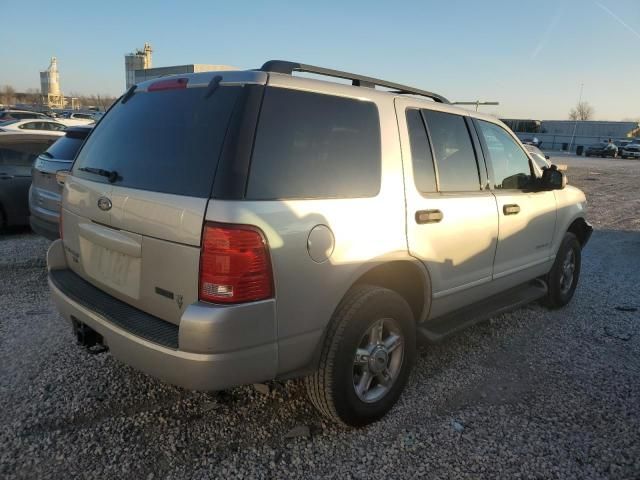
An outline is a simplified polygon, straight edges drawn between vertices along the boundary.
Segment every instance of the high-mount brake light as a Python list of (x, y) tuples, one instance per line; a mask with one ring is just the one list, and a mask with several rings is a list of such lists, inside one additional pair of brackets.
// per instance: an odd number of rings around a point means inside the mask
[(259, 229), (249, 226), (208, 223), (204, 226), (200, 259), (199, 300), (207, 302), (229, 304), (263, 300), (273, 297), (273, 275), (267, 243), (263, 234)]
[(160, 80), (150, 85), (147, 90), (150, 92), (167, 90), (178, 89), (182, 89), (187, 88), (188, 78), (172, 78), (170, 79)]

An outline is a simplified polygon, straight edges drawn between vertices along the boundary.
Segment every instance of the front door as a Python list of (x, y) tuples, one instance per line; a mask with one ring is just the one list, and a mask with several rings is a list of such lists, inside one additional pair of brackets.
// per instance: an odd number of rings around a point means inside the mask
[(547, 262), (552, 254), (551, 249), (556, 220), (556, 201), (553, 191), (532, 192), (529, 185), (533, 177), (533, 173), (529, 158), (515, 138), (500, 125), (485, 120), (474, 120), (488, 160), (489, 171), (497, 203), (499, 219), (499, 230), (498, 245), (494, 265), (494, 278), (499, 278), (519, 271), (538, 266), (542, 263)]

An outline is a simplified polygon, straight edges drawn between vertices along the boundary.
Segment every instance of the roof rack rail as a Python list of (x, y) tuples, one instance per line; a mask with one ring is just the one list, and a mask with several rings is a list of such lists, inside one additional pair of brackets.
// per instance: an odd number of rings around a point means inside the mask
[(295, 71), (311, 73), (350, 80), (352, 81), (352, 85), (362, 87), (375, 88), (376, 85), (392, 89), (393, 93), (417, 95), (430, 98), (439, 103), (450, 104), (449, 100), (442, 96), (431, 92), (400, 84), (383, 80), (342, 71), (282, 60), (270, 60), (263, 64), (260, 70), (266, 72), (271, 72), (291, 75)]

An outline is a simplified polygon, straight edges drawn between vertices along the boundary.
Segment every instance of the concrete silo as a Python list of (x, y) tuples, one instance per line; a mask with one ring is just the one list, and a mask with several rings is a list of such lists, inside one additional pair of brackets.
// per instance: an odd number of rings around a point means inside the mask
[(142, 70), (152, 68), (152, 49), (150, 43), (145, 43), (143, 49), (139, 49), (125, 56), (126, 89), (128, 89), (135, 84), (135, 70)]
[(40, 72), (41, 96), (42, 94), (43, 103), (50, 108), (64, 108), (64, 97), (61, 91), (56, 57), (51, 57), (49, 68), (47, 70)]

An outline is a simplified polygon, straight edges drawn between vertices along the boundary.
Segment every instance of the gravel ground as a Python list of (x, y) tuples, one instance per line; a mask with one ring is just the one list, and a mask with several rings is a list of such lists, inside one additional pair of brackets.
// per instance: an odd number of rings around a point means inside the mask
[[(327, 423), (308, 405), (299, 382), (270, 383), (266, 395), (249, 386), (212, 394), (186, 391), (163, 384), (115, 361), (109, 354), (92, 355), (75, 346), (69, 327), (57, 316), (48, 295), (43, 259), (48, 242), (25, 231), (11, 231), (0, 238), (0, 478), (211, 478), (222, 477), (267, 478), (394, 478), (420, 476), (431, 478), (640, 478), (640, 222), (640, 162), (598, 161), (564, 157), (555, 161), (569, 164), (569, 182), (585, 189), (590, 201), (590, 218), (597, 230), (584, 254), (581, 283), (570, 306), (552, 313), (535, 304), (501, 316), (466, 331), (440, 345), (422, 347), (416, 367), (398, 405), (381, 422), (361, 430), (346, 430)], [(299, 436), (287, 438), (288, 431), (297, 426)]]

